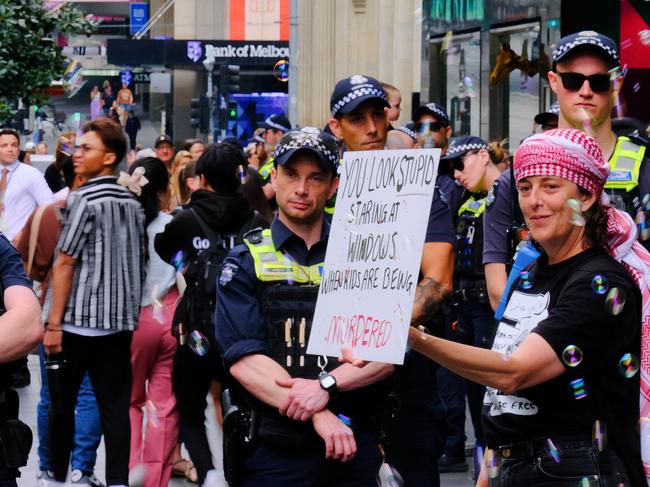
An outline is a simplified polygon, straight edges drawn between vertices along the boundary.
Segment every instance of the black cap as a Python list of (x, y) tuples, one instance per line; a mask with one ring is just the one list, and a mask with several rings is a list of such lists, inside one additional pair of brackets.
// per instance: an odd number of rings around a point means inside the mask
[(385, 107), (389, 106), (385, 92), (380, 82), (372, 77), (364, 75), (354, 75), (341, 80), (336, 85), (330, 99), (330, 110), (333, 117), (339, 113), (346, 114), (351, 112), (359, 106), (363, 102), (370, 99), (378, 99)]
[(556, 120), (559, 115), (560, 108), (558, 102), (554, 102), (545, 112), (538, 113), (534, 118), (534, 123), (541, 125), (548, 125), (549, 117), (556, 117)]
[(433, 102), (421, 106), (417, 109), (414, 115), (414, 121), (417, 123), (419, 119), (425, 114), (429, 114), (435, 117), (438, 121), (443, 123), (448, 126), (450, 122), (446, 109), (441, 105), (437, 103)]
[(262, 122), (258, 124), (258, 126), (267, 129), (279, 130), (284, 132), (288, 132), (292, 130), (291, 124), (287, 117), (281, 113), (279, 114), (275, 114), (268, 117)]
[(442, 157), (441, 160), (450, 160), (459, 158), (465, 155), (467, 152), (475, 150), (485, 149), (490, 153), (492, 150), (488, 143), (482, 139), (478, 137), (470, 135), (461, 136), (452, 138), (447, 149), (446, 155)]
[(404, 133), (414, 140), (416, 142), (418, 142), (418, 140), (414, 122), (409, 122), (405, 124), (400, 126), (397, 129), (395, 129)]
[(308, 150), (316, 154), (319, 158), (322, 164), (323, 169), (336, 173), (339, 160), (339, 153), (336, 141), (333, 137), (314, 127), (305, 127), (301, 129), (292, 131), (284, 135), (277, 144), (273, 155), (277, 163), (281, 165), (285, 165), (298, 150)]
[(569, 54), (573, 50), (581, 46), (590, 46), (604, 54), (604, 57), (610, 61), (611, 67), (619, 66), (620, 61), (616, 43), (610, 38), (604, 35), (594, 31), (582, 31), (564, 37), (559, 40), (553, 51), (553, 67), (558, 62)]
[(168, 136), (164, 134), (159, 136), (158, 136), (155, 141), (154, 146), (156, 148), (160, 145), (164, 143), (166, 143), (172, 146), (173, 147), (174, 145), (172, 139)]

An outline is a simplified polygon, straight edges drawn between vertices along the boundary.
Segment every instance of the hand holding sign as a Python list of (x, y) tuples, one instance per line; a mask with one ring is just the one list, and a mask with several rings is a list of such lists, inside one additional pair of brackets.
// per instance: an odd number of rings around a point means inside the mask
[(438, 149), (351, 152), (345, 153), (335, 213), (333, 218), (322, 279), (308, 349), (309, 354), (338, 356), (342, 348), (347, 348), (360, 360), (372, 360), (399, 364), (403, 363), (408, 329), (418, 278), (421, 255), (435, 184), (440, 153)]

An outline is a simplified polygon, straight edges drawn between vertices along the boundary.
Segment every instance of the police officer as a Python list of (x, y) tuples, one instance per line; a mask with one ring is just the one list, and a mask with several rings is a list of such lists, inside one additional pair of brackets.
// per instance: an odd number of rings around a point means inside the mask
[[(612, 132), (611, 114), (614, 102), (616, 85), (621, 79), (619, 56), (615, 42), (608, 37), (593, 31), (584, 31), (561, 38), (553, 52), (553, 70), (548, 73), (549, 83), (556, 95), (559, 105), (558, 128), (579, 128), (591, 135), (598, 143), (605, 157), (609, 162), (611, 173), (604, 189), (614, 207), (627, 211), (639, 226), (638, 238), (646, 248), (650, 248), (650, 233), (646, 223), (650, 210), (650, 164), (647, 153), (647, 141), (638, 134), (618, 137)], [(512, 257), (517, 243), (526, 233), (517, 204), (515, 190), (510, 171), (506, 171), (497, 180), (493, 189), (493, 203), (486, 205), (483, 258), (491, 305), (495, 308), (504, 290), (507, 277), (506, 265)]]
[[(392, 398), (400, 405), (387, 429), (387, 461), (401, 473), (408, 486), (439, 486), (438, 458), (442, 455), (444, 442), (444, 407), (439, 393), (436, 372), (438, 368), (436, 364), (415, 353), (407, 353), (403, 367), (399, 367), (391, 383)], [(441, 307), (452, 286), (454, 233), (451, 221), (448, 193), (443, 184), (448, 188), (455, 186), (449, 177), (438, 177), (433, 197), (421, 260), (420, 279), (416, 292), (411, 320), (413, 324), (432, 329), (441, 321)], [(334, 88), (330, 101), (331, 118), (329, 124), (331, 131), (343, 142), (348, 150), (381, 150), (385, 148), (388, 123), (386, 115), (387, 105), (385, 94), (376, 79), (366, 75), (355, 75), (339, 81)], [(439, 118), (445, 120), (446, 112), (441, 106), (432, 104), (438, 111)], [(420, 120), (434, 119), (428, 106)], [(446, 142), (439, 138), (440, 146), (446, 146)], [(444, 130), (441, 135), (445, 135), (448, 131)]]
[[(500, 173), (496, 165), (500, 160), (487, 142), (475, 136), (462, 136), (451, 139), (447, 153), (440, 163), (451, 165), (455, 179), (466, 189), (466, 198), (456, 213), (455, 224), (456, 233), (453, 302), (457, 319), (451, 330), (450, 338), (479, 347), (487, 348), (496, 324), (488, 300), (482, 261), (483, 219), (486, 203), (486, 194)], [(462, 380), (461, 388), (448, 395), (453, 397), (456, 414), (447, 416), (451, 426), (452, 437), (447, 439), (447, 449), (441, 461), (441, 469), (452, 471), (466, 468), (464, 457), (465, 395), (466, 391), (476, 439), (476, 447), (485, 446), (481, 425), (481, 412), (485, 388), (477, 384)], [(475, 474), (479, 470), (475, 464)]]
[[(325, 202), (335, 193), (339, 182), (337, 174), (338, 150), (335, 139), (314, 128), (287, 133), (276, 146), (271, 180), (277, 195), (279, 213), (269, 230), (254, 230), (245, 237), (245, 244), (234, 248), (224, 262), (217, 290), (216, 338), (227, 369), (243, 391), (245, 407), (254, 412), (255, 448), (242, 465), (241, 484), (248, 486), (282, 485), (287, 486), (322, 485), (374, 486), (381, 459), (370, 406), (377, 401), (372, 384), (391, 374), (394, 369), (392, 365), (373, 363), (369, 372), (363, 374), (348, 364), (336, 367), (336, 360), (306, 354), (329, 233), (329, 224), (324, 217)], [(225, 430), (229, 430), (227, 414), (224, 420)]]
[(421, 106), (414, 112), (414, 118), (415, 128), (422, 147), (429, 148), (441, 148), (444, 156), (448, 143), (452, 133), (452, 129), (446, 109), (438, 103), (432, 102)]
[(538, 113), (534, 118), (534, 123), (540, 126), (541, 131), (545, 131), (559, 127), (558, 126), (558, 119), (560, 107), (558, 102), (554, 102), (554, 103), (550, 105), (546, 111)]
[(19, 474), (18, 468), (26, 465), (32, 442), (32, 433), (27, 425), (18, 420), (19, 406), (18, 394), (12, 388), (12, 375), (19, 359), (26, 356), (42, 339), (43, 329), (38, 301), (31, 288), (31, 283), (25, 274), (20, 255), (4, 236), (0, 233), (0, 286), (1, 290), (0, 343), (0, 445), (0, 486), (6, 487), (17, 486), (15, 479)]

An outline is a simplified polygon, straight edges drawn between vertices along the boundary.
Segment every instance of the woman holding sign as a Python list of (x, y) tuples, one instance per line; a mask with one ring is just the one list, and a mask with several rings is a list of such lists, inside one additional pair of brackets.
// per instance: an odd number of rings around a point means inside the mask
[[(641, 321), (650, 321), (650, 256), (635, 240), (635, 226), (629, 217), (609, 206), (601, 191), (610, 171), (595, 140), (576, 129), (551, 130), (528, 138), (517, 152), (514, 167), (520, 204), (533, 238), (543, 249), (540, 259), (518, 277), (490, 350), (446, 341), (410, 328), (411, 347), (465, 378), (487, 386), (483, 412), (483, 427), (488, 448), (479, 485), (504, 486), (539, 485), (571, 485), (592, 480), (603, 486), (645, 486), (639, 446), (639, 375), (644, 375), (642, 389), (646, 391), (646, 369), (639, 373), (640, 355)], [(641, 420), (641, 433), (647, 435), (647, 423)]]

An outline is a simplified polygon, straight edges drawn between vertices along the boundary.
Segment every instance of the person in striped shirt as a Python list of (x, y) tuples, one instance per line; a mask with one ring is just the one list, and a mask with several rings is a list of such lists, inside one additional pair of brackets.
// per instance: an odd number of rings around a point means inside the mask
[(74, 404), (83, 375), (88, 371), (98, 401), (101, 423), (106, 445), (106, 482), (108, 486), (128, 486), (128, 473), (130, 434), (129, 413), (131, 386), (130, 346), (132, 333), (137, 327), (144, 267), (144, 212), (134, 194), (147, 180), (133, 176), (124, 175), (119, 179), (113, 173), (126, 152), (126, 141), (120, 125), (106, 118), (100, 118), (85, 125), (83, 135), (73, 157), (75, 173), (86, 177), (88, 181), (70, 196), (57, 249), (53, 272), (52, 295), (45, 309), (49, 311), (44, 342), (45, 350), (51, 363), (58, 363), (59, 367), (48, 370), (52, 406), (50, 422), (50, 439), (55, 485), (65, 482), (74, 432)]

